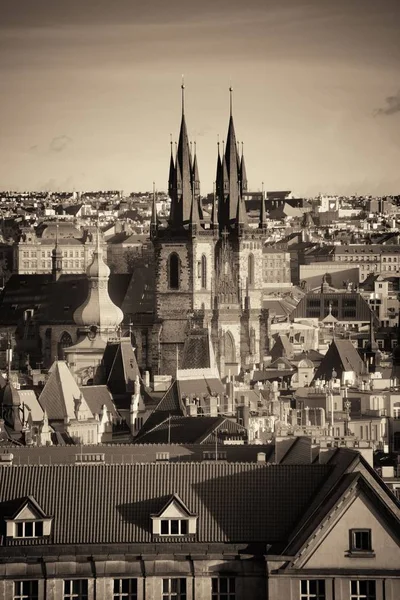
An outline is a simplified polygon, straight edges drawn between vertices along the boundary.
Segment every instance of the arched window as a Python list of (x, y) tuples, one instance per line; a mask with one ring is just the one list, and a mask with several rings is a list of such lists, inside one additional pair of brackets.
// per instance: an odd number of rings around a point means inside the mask
[(231, 333), (232, 332), (227, 331), (224, 336), (224, 346), (225, 362), (228, 363), (235, 363), (236, 361), (236, 352), (234, 339)]
[(64, 331), (60, 338), (58, 345), (58, 358), (60, 359), (64, 359), (64, 349), (69, 347), (73, 345), (72, 338), (70, 334), (68, 332)]
[(205, 255), (202, 255), (201, 260), (201, 287), (204, 289), (208, 288), (207, 287), (207, 260)]
[(249, 285), (253, 285), (254, 283), (254, 256), (253, 254), (249, 254), (248, 259), (248, 281)]
[(176, 253), (172, 253), (169, 257), (169, 289), (179, 289), (180, 285), (180, 261), (179, 257)]

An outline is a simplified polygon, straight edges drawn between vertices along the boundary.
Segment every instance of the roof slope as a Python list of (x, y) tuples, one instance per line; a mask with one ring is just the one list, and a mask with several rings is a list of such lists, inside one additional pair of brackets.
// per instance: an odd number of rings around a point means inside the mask
[(43, 409), (46, 410), (49, 420), (54, 420), (75, 419), (76, 402), (80, 403), (80, 412), (87, 418), (94, 418), (76, 382), (65, 361), (55, 361), (49, 371), (49, 377), (39, 397), (39, 402)]
[[(265, 465), (246, 463), (196, 463), (71, 466), (67, 465), (31, 466), (16, 466), (0, 470), (0, 503), (32, 495), (46, 514), (54, 515), (52, 539), (54, 544), (132, 543), (152, 541), (150, 514), (158, 513), (172, 494), (178, 494), (189, 510), (198, 515), (197, 536), (198, 542), (281, 542), (286, 540), (315, 494), (331, 471), (329, 465)], [(33, 540), (25, 543), (32, 544), (38, 543)]]

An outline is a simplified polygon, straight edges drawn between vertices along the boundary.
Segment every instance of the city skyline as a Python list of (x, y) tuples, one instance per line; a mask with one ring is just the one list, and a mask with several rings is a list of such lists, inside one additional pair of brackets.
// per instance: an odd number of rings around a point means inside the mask
[(154, 0), (143, 7), (130, 2), (70, 2), (67, 7), (41, 0), (33, 6), (26, 2), (4, 8), (0, 32), (0, 76), (2, 92), (0, 168), (0, 187), (21, 190), (101, 189), (150, 190), (154, 180), (158, 189), (167, 190), (170, 133), (176, 141), (179, 132), (181, 74), (185, 73), (186, 113), (190, 141), (196, 141), (202, 194), (211, 193), (215, 176), (218, 134), (221, 141), (226, 138), (229, 114), (229, 85), (234, 86), (233, 109), (237, 139), (243, 142), (250, 190), (259, 190), (264, 180), (266, 189), (289, 189), (299, 196), (321, 193), (399, 194), (400, 128), (400, 96), (398, 78), (400, 47), (397, 34), (400, 6), (393, 0), (337, 2), (285, 2), (250, 0), (244, 8), (240, 2), (203, 2), (201, 6), (188, 6), (177, 0), (167, 5)]

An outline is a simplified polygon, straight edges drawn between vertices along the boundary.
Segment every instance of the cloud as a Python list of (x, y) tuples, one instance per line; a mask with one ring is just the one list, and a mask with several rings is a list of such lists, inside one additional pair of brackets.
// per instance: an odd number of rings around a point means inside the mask
[(400, 112), (400, 89), (395, 95), (386, 97), (385, 101), (387, 106), (377, 109), (374, 113), (376, 115), (384, 115), (389, 116)]
[(69, 136), (65, 135), (62, 135), (54, 137), (50, 143), (49, 148), (50, 152), (62, 152), (72, 141), (72, 140)]

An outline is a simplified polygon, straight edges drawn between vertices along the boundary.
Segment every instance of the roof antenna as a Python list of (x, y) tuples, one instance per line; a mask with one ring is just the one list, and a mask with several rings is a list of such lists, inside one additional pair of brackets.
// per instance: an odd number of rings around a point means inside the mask
[(171, 153), (171, 157), (173, 154), (173, 144), (172, 137), (172, 133), (170, 133), (170, 141)]

